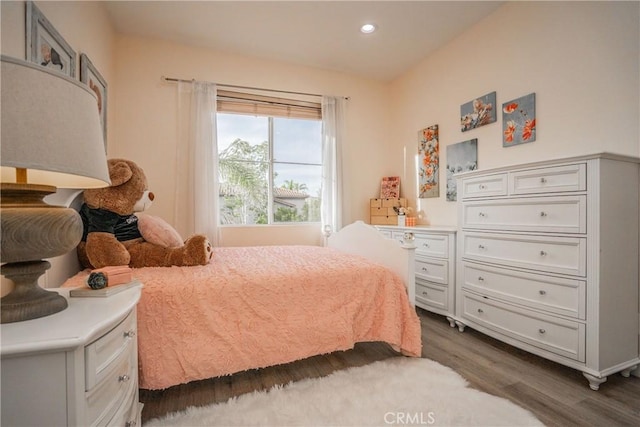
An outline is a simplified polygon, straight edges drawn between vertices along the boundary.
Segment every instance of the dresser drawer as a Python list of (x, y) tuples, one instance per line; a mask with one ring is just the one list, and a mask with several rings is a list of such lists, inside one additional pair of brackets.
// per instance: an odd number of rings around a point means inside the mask
[(470, 290), (474, 292), (556, 314), (568, 316), (584, 320), (586, 308), (586, 285), (584, 281), (554, 277), (471, 263), (463, 262), (461, 283), (463, 289)]
[(466, 232), (462, 234), (462, 257), (468, 260), (482, 261), (501, 265), (525, 268), (539, 271), (574, 275), (584, 277), (586, 270), (586, 239), (582, 238), (504, 234), (497, 234)]
[(415, 262), (415, 267), (416, 279), (421, 279), (446, 285), (448, 284), (448, 261), (429, 258), (416, 257)]
[(448, 287), (420, 280), (415, 283), (416, 289), (416, 302), (420, 305), (424, 305), (443, 310), (447, 310), (448, 292)]
[(416, 254), (444, 258), (448, 258), (449, 248), (449, 239), (447, 235), (437, 235), (421, 233), (414, 233), (416, 249)]
[(586, 191), (586, 163), (580, 163), (578, 164), (538, 168), (513, 172), (509, 174), (509, 193), (513, 195), (542, 193)]
[(475, 201), (466, 202), (462, 207), (462, 228), (468, 228), (496, 230), (571, 233), (586, 233), (586, 196), (579, 196), (519, 198)]
[(493, 196), (502, 196), (507, 195), (508, 185), (507, 173), (499, 173), (501, 174), (496, 174), (478, 177), (464, 178), (459, 189), (462, 195), (462, 199), (482, 197)]
[(463, 291), (463, 311), (462, 316), (482, 326), (528, 344), (564, 357), (583, 362), (585, 361), (585, 328), (584, 324), (550, 316), (523, 309)]
[(137, 329), (135, 309), (127, 317), (108, 333), (85, 347), (85, 387), (87, 391), (91, 390), (96, 384), (100, 382), (111, 369), (111, 365), (128, 356), (137, 342), (135, 334)]
[(85, 393), (86, 398), (87, 418), (87, 424), (92, 426), (97, 425), (106, 425), (121, 409), (123, 404), (127, 405), (131, 398), (127, 398), (137, 390), (137, 368), (136, 351), (128, 351), (114, 363), (110, 364), (103, 377), (95, 386)]

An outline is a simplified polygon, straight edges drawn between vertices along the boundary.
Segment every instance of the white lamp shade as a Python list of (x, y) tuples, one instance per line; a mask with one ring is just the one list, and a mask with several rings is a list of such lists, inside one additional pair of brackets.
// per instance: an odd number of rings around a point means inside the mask
[(62, 188), (91, 188), (104, 187), (110, 183), (101, 123), (95, 95), (84, 85), (62, 74), (37, 65), (2, 55), (1, 60), (0, 84), (1, 88), (1, 144), (0, 161), (2, 168), (2, 183), (16, 183), (15, 168), (28, 169), (28, 183), (50, 185)]

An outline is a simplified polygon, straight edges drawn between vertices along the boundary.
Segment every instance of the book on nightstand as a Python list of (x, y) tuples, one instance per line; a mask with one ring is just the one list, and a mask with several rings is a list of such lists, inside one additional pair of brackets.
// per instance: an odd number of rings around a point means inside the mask
[(133, 281), (126, 283), (113, 286), (108, 286), (101, 289), (92, 289), (87, 286), (70, 290), (69, 297), (107, 297), (111, 295), (116, 294), (130, 288), (140, 284), (139, 280), (133, 280)]

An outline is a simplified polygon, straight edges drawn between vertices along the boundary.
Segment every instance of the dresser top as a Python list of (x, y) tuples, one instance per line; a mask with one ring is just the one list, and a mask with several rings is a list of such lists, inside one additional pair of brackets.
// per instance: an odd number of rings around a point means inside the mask
[(135, 306), (140, 298), (142, 285), (138, 285), (107, 297), (69, 297), (70, 288), (56, 288), (47, 290), (56, 291), (65, 297), (68, 302), (68, 307), (64, 310), (49, 316), (20, 322), (10, 323), (0, 325), (0, 340), (2, 357), (18, 354), (48, 350), (58, 350), (69, 349), (88, 344), (108, 331), (127, 315)]
[(443, 233), (457, 233), (457, 227), (453, 226), (424, 225), (408, 226), (403, 227), (395, 225), (375, 225), (376, 228), (381, 229), (388, 229), (400, 231), (413, 231), (418, 232), (422, 231), (426, 232)]
[(481, 169), (454, 174), (455, 178), (473, 176), (479, 174), (496, 173), (516, 169), (525, 169), (529, 168), (553, 166), (578, 162), (583, 162), (594, 159), (604, 159), (625, 162), (636, 163), (640, 163), (640, 158), (636, 157), (606, 152), (599, 153), (596, 153), (570, 157), (548, 160), (499, 166), (494, 168)]

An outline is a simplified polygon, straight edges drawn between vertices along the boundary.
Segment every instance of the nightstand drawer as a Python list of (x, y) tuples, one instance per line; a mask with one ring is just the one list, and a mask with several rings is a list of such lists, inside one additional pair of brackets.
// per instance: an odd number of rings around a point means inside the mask
[(462, 193), (462, 199), (492, 196), (503, 196), (507, 195), (508, 187), (508, 179), (506, 173), (502, 173), (472, 178), (468, 178), (462, 179), (462, 188), (457, 190)]
[(547, 351), (581, 362), (585, 362), (585, 324), (571, 321), (534, 312), (463, 291), (463, 309), (462, 316), (480, 325), (520, 341)]
[(552, 232), (567, 233), (586, 233), (586, 196), (564, 196), (562, 197), (546, 197), (502, 199), (475, 201), (469, 201), (462, 206), (462, 227), (467, 228), (518, 231), (536, 231), (548, 233)]
[(107, 334), (85, 347), (85, 386), (87, 391), (91, 390), (94, 386), (100, 382), (110, 370), (110, 364), (118, 363), (121, 358), (127, 358), (137, 344), (136, 333), (137, 330), (135, 309), (126, 318)]
[(507, 266), (519, 267), (547, 272), (568, 274), (585, 277), (586, 271), (586, 238), (581, 238), (508, 234), (496, 234), (467, 232), (462, 235), (462, 256), (467, 259), (492, 263)]
[(531, 169), (513, 172), (509, 174), (509, 193), (514, 195), (523, 194), (581, 191), (586, 191), (586, 163), (580, 163), (578, 164)]
[(106, 425), (116, 415), (123, 405), (130, 403), (131, 399), (127, 397), (137, 389), (137, 380), (136, 351), (129, 351), (117, 360), (117, 363), (111, 363), (108, 368), (104, 373), (103, 378), (90, 390), (86, 392), (87, 424), (92, 425)]
[(448, 262), (443, 260), (428, 258), (416, 257), (415, 262), (415, 268), (416, 278), (430, 281), (446, 285), (448, 282)]
[(416, 302), (442, 310), (447, 310), (448, 292), (448, 287), (420, 280), (416, 282)]
[(522, 272), (517, 270), (491, 267), (486, 265), (463, 262), (461, 282), (463, 289), (470, 290), (481, 294), (553, 313), (585, 320), (586, 304), (586, 285), (584, 281)]

